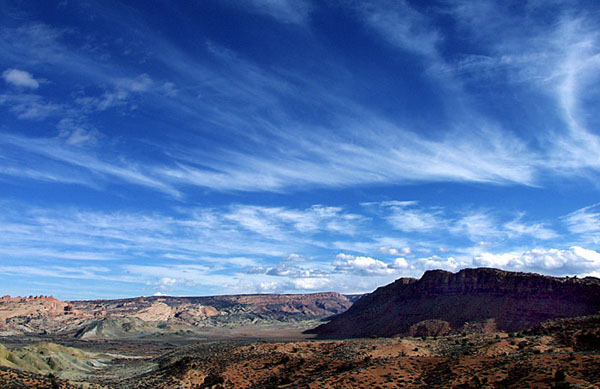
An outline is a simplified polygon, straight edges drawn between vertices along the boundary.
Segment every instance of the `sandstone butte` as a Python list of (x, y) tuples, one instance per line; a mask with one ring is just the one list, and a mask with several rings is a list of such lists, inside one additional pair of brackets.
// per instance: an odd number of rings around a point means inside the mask
[(597, 313), (600, 309), (600, 279), (591, 277), (581, 279), (574, 277), (559, 278), (529, 273), (510, 272), (489, 268), (463, 269), (456, 273), (439, 270), (426, 271), (421, 279), (401, 278), (362, 297), (347, 311), (331, 317), (329, 322), (306, 332), (316, 334), (322, 338), (352, 338), (374, 336), (416, 336), (443, 335), (453, 332), (478, 330), (488, 332), (497, 330), (512, 332), (528, 329), (541, 322), (552, 318), (583, 316)]

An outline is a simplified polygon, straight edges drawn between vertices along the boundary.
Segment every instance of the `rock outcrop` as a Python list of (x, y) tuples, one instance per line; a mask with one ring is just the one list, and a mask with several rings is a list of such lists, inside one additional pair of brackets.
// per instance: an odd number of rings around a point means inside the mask
[(309, 331), (325, 338), (340, 338), (407, 335), (415, 334), (426, 335), (428, 327), (439, 333), (458, 331), (475, 323), (483, 323), (480, 328), (489, 328), (492, 322), (500, 330), (513, 332), (529, 328), (545, 320), (561, 317), (572, 317), (592, 314), (600, 311), (600, 279), (589, 277), (582, 279), (566, 277), (558, 278), (528, 273), (518, 273), (486, 268), (460, 270), (457, 274), (440, 270), (428, 271), (420, 279), (402, 278), (361, 298), (347, 311), (332, 318), (329, 322)]

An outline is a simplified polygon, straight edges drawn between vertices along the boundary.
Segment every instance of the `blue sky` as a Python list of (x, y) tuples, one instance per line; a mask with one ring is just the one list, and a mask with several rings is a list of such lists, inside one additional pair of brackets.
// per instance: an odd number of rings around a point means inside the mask
[(178, 1), (174, 2), (50, 1), (42, 2), (0, 1), (0, 277), (3, 292), (15, 295), (52, 294), (60, 298), (90, 298), (164, 294), (195, 295), (266, 292), (296, 293), (317, 291), (366, 292), (402, 276), (419, 276), (426, 270), (486, 266), (556, 275), (600, 275), (600, 115), (600, 7), (596, 1), (365, 1), (317, 2), (305, 0)]

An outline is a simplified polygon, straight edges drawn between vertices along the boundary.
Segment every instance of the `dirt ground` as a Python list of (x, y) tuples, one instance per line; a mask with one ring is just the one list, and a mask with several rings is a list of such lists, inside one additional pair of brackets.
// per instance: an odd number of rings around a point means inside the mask
[[(209, 334), (202, 340), (177, 338), (167, 339), (89, 342), (72, 340), (68, 345), (91, 352), (101, 352), (112, 356), (114, 360), (107, 366), (98, 368), (84, 380), (70, 383), (59, 381), (60, 387), (119, 388), (404, 388), (507, 388), (528, 387), (537, 388), (560, 387), (600, 388), (600, 351), (581, 352), (558, 342), (553, 336), (497, 333), (415, 338), (392, 338), (337, 340), (315, 340), (301, 334), (302, 326), (282, 326), (277, 328), (247, 328)], [(0, 373), (0, 383), (17, 382), (18, 372), (5, 368)], [(50, 387), (48, 376), (39, 377), (39, 387)], [(35, 339), (13, 339), (7, 344), (30, 343)], [(24, 372), (29, 386), (35, 381), (35, 376)], [(60, 380), (60, 371), (55, 380)]]

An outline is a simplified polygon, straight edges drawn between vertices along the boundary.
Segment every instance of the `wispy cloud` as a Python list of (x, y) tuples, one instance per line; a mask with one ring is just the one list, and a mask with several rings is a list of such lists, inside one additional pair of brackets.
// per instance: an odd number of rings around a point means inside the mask
[[(550, 107), (551, 118), (560, 118), (565, 125), (550, 124), (548, 118), (538, 117), (539, 122), (551, 128), (550, 132), (543, 131), (538, 134), (540, 142), (545, 146), (546, 158), (538, 165), (543, 169), (552, 169), (553, 173), (586, 175), (586, 169), (598, 170), (600, 165), (595, 150), (600, 146), (600, 139), (588, 128), (591, 106), (583, 103), (594, 91), (586, 86), (596, 84), (600, 60), (598, 23), (592, 11), (581, 10), (577, 12), (560, 11), (555, 19), (535, 18), (537, 10), (533, 8), (527, 13), (515, 15), (509, 13), (509, 8), (498, 3), (486, 3), (474, 4), (459, 1), (451, 13), (463, 27), (471, 33), (471, 39), (486, 44), (487, 52), (467, 56), (457, 62), (454, 71), (466, 71), (480, 83), (485, 76), (489, 82), (507, 82), (517, 85), (529, 85), (537, 91), (554, 100), (555, 107)], [(533, 101), (540, 101), (540, 96), (527, 96)]]
[(17, 93), (18, 94), (0, 94), (0, 105), (8, 106), (8, 109), (20, 119), (33, 120), (41, 120), (53, 115), (58, 115), (63, 110), (63, 106), (61, 104), (53, 103), (38, 95)]
[(267, 15), (282, 23), (286, 23), (303, 25), (308, 22), (309, 15), (312, 8), (310, 1), (304, 0), (245, 0), (240, 2), (233, 1), (232, 4), (255, 13)]
[[(0, 136), (0, 143), (12, 146), (30, 154), (40, 156), (53, 161), (57, 161), (69, 166), (85, 169), (87, 173), (96, 176), (96, 180), (100, 177), (107, 177), (116, 178), (129, 183), (133, 183), (167, 193), (176, 197), (179, 196), (179, 192), (167, 184), (144, 173), (144, 168), (137, 167), (133, 164), (113, 161), (108, 162), (100, 159), (86, 150), (73, 149), (62, 143), (59, 138), (28, 138), (20, 136), (4, 134)], [(71, 145), (82, 142), (86, 137), (89, 141), (90, 135), (80, 131), (73, 139), (73, 133), (66, 137), (66, 141)], [(15, 166), (13, 172), (18, 176), (21, 169)], [(90, 177), (91, 187), (95, 181)]]
[[(399, 230), (407, 232), (423, 232), (443, 228), (445, 221), (441, 211), (434, 209), (426, 210), (421, 208), (411, 207), (412, 204), (395, 204), (386, 206), (386, 211), (389, 214), (385, 217), (393, 227)], [(384, 202), (384, 206), (388, 204)]]
[(383, 38), (392, 44), (396, 45), (405, 50), (429, 57), (437, 57), (437, 43), (442, 40), (440, 35), (435, 28), (424, 15), (410, 6), (405, 0), (400, 1), (373, 1), (361, 2), (359, 6), (359, 10), (366, 23)]
[(563, 217), (562, 220), (567, 226), (570, 232), (574, 234), (579, 234), (585, 242), (596, 244), (600, 243), (600, 204), (596, 204), (579, 209)]
[(543, 223), (536, 223), (530, 224), (522, 222), (520, 217), (504, 224), (503, 226), (506, 230), (509, 238), (516, 236), (529, 236), (533, 237), (537, 239), (546, 240), (557, 238), (559, 235), (553, 230), (549, 228)]
[(77, 120), (72, 118), (64, 118), (56, 125), (59, 132), (58, 136), (63, 139), (64, 139), (66, 144), (72, 146), (77, 146), (93, 144), (97, 143), (102, 136), (98, 130), (94, 128), (91, 128), (81, 120)]
[[(195, 94), (189, 88), (175, 96), (171, 93), (163, 93), (160, 85), (147, 73), (126, 77), (120, 67), (113, 69), (106, 63), (93, 61), (93, 55), (84, 56), (60, 41), (66, 32), (50, 30), (46, 39), (39, 36), (51, 27), (37, 25), (20, 32), (24, 40), (31, 40), (51, 51), (48, 60), (57, 68), (75, 61), (77, 72), (91, 82), (102, 85), (103, 93), (77, 95), (70, 108), (84, 111), (94, 109), (102, 111), (112, 107), (128, 105), (131, 97), (142, 92), (150, 93), (156, 107), (169, 107), (183, 116), (218, 128), (248, 141), (220, 147), (218, 152), (207, 150), (189, 137), (168, 146), (157, 140), (170, 160), (165, 165), (145, 166), (139, 161), (129, 161), (145, 172), (143, 179), (138, 172), (124, 172), (121, 166), (111, 166), (108, 158), (90, 165), (92, 174), (101, 163), (104, 171), (113, 170), (121, 179), (132, 178), (128, 182), (177, 194), (173, 187), (203, 187), (218, 190), (266, 191), (287, 191), (302, 187), (346, 187), (358, 185), (456, 181), (501, 184), (516, 183), (530, 185), (536, 181), (536, 157), (522, 140), (490, 127), (460, 128), (474, 125), (470, 122), (451, 129), (444, 138), (435, 140), (417, 135), (414, 130), (384, 119), (370, 108), (352, 101), (349, 91), (341, 89), (337, 95), (294, 70), (267, 72), (238, 54), (215, 44), (208, 45), (209, 52), (219, 61), (219, 68), (190, 57), (150, 31), (149, 46), (170, 55), (152, 59), (161, 62), (168, 56), (172, 61), (166, 63), (174, 77), (194, 86)], [(290, 109), (289, 99), (300, 100), (307, 108), (325, 110), (333, 119), (329, 124), (316, 126), (299, 121)], [(35, 110), (14, 101), (14, 108), (21, 117), (40, 117), (57, 103), (48, 103), (44, 112), (38, 100)], [(216, 99), (224, 104), (217, 106), (204, 98)], [(253, 145), (264, 151), (260, 154), (252, 153)], [(294, 135), (297, 131), (305, 134), (302, 140)], [(16, 41), (9, 40), (7, 44), (14, 48)], [(21, 46), (23, 57), (30, 54)], [(273, 114), (264, 115), (265, 110)]]

